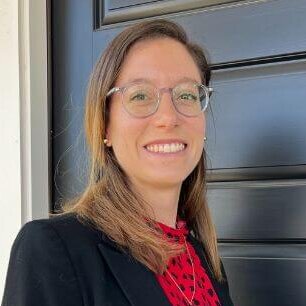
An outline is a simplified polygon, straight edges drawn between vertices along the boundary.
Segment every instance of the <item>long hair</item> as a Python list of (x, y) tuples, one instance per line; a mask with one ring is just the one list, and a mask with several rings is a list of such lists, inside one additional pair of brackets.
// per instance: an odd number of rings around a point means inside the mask
[[(92, 73), (88, 86), (84, 119), (84, 126), (86, 139), (90, 154), (90, 165), (87, 185), (83, 192), (77, 197), (66, 202), (62, 208), (63, 214), (73, 212), (82, 220), (91, 222), (119, 246), (155, 273), (164, 273), (169, 259), (184, 250), (184, 246), (175, 244), (165, 239), (149, 217), (144, 200), (141, 195), (131, 188), (131, 182), (120, 166), (111, 147), (104, 146), (103, 140), (106, 135), (106, 129), (109, 119), (109, 100), (106, 96), (108, 91), (113, 87), (129, 49), (137, 42), (149, 39), (160, 38), (171, 38), (183, 44), (191, 55), (199, 69), (203, 84), (209, 85), (211, 71), (203, 50), (199, 45), (190, 42), (184, 29), (176, 23), (163, 19), (141, 22), (127, 28), (113, 39), (97, 62)], [(183, 181), (178, 206), (178, 216), (185, 220), (193, 236), (200, 241), (207, 254), (210, 267), (214, 276), (219, 281), (223, 280), (220, 259), (218, 254), (216, 234), (207, 203), (206, 196), (206, 153), (204, 149), (200, 159), (193, 172)]]

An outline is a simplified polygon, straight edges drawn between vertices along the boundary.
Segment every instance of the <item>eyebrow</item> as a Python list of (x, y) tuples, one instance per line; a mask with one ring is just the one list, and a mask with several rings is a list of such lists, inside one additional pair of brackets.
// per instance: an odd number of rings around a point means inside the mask
[[(147, 82), (154, 83), (153, 79), (145, 78), (135, 78), (131, 79), (128, 79), (128, 81), (124, 83), (127, 84), (133, 82)], [(180, 78), (177, 82), (178, 83), (185, 81), (192, 81), (198, 83), (199, 83), (196, 79), (188, 77), (184, 77)]]

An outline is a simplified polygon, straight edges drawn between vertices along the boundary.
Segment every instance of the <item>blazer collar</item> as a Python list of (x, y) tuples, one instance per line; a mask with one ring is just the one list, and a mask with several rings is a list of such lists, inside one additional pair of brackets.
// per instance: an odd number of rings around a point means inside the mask
[[(121, 251), (113, 241), (109, 239), (106, 235), (102, 235), (102, 243), (98, 243), (99, 250), (107, 263), (110, 269), (131, 305), (136, 306), (157, 306), (171, 306), (162, 288), (158, 282), (153, 272), (148, 269), (143, 265), (127, 254)], [(228, 305), (225, 303), (226, 299), (224, 295), (224, 288), (214, 277), (207, 260), (205, 252), (200, 243), (190, 234), (188, 234), (187, 239), (191, 243), (200, 259), (201, 263), (209, 277), (222, 305)]]
[(234, 305), (229, 302), (227, 295), (226, 297), (226, 295), (225, 284), (219, 282), (215, 277), (212, 271), (208, 261), (206, 253), (200, 242), (193, 237), (193, 236), (189, 234), (188, 237), (188, 241), (191, 243), (195, 250), (201, 262), (202, 266), (205, 270), (210, 279), (215, 291), (218, 296), (221, 305)]
[(123, 252), (116, 247), (116, 244), (107, 237), (103, 235), (103, 242), (98, 244), (99, 250), (104, 258), (110, 269), (131, 305), (136, 306), (157, 306), (155, 305), (164, 306), (170, 306), (170, 303), (158, 282), (153, 272), (127, 254)]

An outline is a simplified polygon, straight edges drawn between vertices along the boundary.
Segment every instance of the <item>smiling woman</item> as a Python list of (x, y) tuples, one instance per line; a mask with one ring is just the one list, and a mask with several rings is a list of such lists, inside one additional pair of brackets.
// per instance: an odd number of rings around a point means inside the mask
[(23, 227), (14, 243), (8, 273), (3, 305), (63, 305), (84, 305), (89, 306), (116, 305), (225, 305), (232, 305), (225, 272), (218, 253), (216, 235), (207, 204), (206, 197), (205, 113), (212, 90), (209, 86), (210, 70), (202, 49), (189, 41), (185, 32), (178, 24), (165, 20), (155, 20), (134, 24), (115, 37), (96, 64), (89, 83), (84, 121), (87, 141), (91, 156), (91, 170), (87, 187), (80, 196), (66, 203), (61, 214), (50, 219), (29, 222)]

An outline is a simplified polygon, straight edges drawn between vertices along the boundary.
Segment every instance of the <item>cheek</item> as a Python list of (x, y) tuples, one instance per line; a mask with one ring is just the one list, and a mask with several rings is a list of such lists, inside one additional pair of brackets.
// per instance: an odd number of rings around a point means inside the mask
[(194, 159), (198, 162), (202, 154), (204, 146), (204, 140), (206, 125), (205, 118), (203, 114), (203, 117), (197, 118), (194, 121), (191, 126), (191, 133), (193, 136), (193, 141), (194, 147), (193, 145)]
[(203, 120), (201, 120), (196, 127), (197, 131), (198, 134), (204, 137), (206, 130), (205, 132), (206, 128), (205, 119)]
[(140, 135), (141, 131), (145, 131), (145, 124), (144, 120), (140, 120), (132, 117), (128, 114), (122, 109), (121, 104), (114, 104), (110, 111), (110, 119), (108, 131), (109, 136), (111, 140), (114, 152), (116, 156), (119, 161), (123, 161), (127, 159), (131, 159), (134, 155), (130, 155), (131, 151), (136, 150), (139, 144)]
[(197, 140), (203, 140), (205, 135), (206, 129), (206, 123), (204, 113), (203, 116), (198, 117), (200, 118), (195, 118), (190, 122), (189, 123), (190, 129), (191, 131), (194, 135)]
[(126, 137), (122, 137), (129, 131), (128, 127), (129, 125), (129, 121), (125, 112), (121, 105), (121, 101), (118, 97), (118, 99), (113, 99), (111, 102), (109, 113), (109, 124), (107, 130), (107, 132), (112, 143), (115, 148), (126, 141)]

